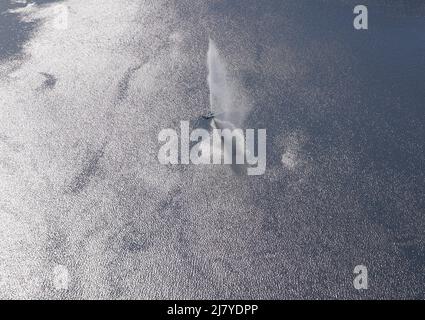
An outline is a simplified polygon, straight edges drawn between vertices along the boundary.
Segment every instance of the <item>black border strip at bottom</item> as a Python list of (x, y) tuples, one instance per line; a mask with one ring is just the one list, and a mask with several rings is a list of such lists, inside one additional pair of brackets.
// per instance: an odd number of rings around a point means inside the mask
[(169, 300), (111, 301), (43, 301), (0, 301), (0, 307), (4, 313), (8, 307), (15, 317), (23, 313), (27, 313), (32, 316), (40, 315), (45, 319), (52, 315), (56, 319), (63, 316), (80, 319), (90, 314), (96, 315), (96, 319), (103, 316), (110, 318), (126, 319), (127, 315), (137, 319), (265, 319), (281, 319), (305, 316), (314, 317), (322, 315), (329, 317), (333, 315), (339, 318), (349, 315), (359, 316), (370, 315), (368, 307), (377, 306), (380, 318), (386, 313), (394, 316), (397, 312), (406, 317), (406, 312), (399, 306), (407, 303), (409, 311), (413, 311), (414, 307), (418, 307), (424, 310), (424, 301), (300, 301), (261, 301), (205, 300), (183, 300), (179, 301)]

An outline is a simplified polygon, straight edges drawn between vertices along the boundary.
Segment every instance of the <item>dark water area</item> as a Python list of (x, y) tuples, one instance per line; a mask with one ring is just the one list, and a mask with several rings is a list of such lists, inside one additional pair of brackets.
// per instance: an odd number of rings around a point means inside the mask
[[(267, 194), (260, 199), (261, 207), (269, 210), (268, 225), (270, 230), (282, 229), (286, 220), (282, 210), (312, 214), (318, 230), (310, 232), (311, 242), (306, 247), (306, 255), (323, 250), (327, 239), (334, 239), (337, 228), (346, 228), (344, 235), (346, 241), (338, 245), (340, 264), (345, 265), (352, 261), (367, 260), (369, 265), (387, 270), (390, 266), (382, 267), (373, 254), (377, 249), (368, 234), (373, 230), (386, 230), (385, 235), (389, 242), (378, 255), (394, 255), (393, 259), (405, 260), (409, 271), (403, 280), (404, 284), (388, 296), (414, 291), (421, 296), (425, 293), (423, 288), (425, 265), (424, 205), (425, 183), (425, 3), (421, 1), (363, 1), (369, 12), (369, 31), (358, 31), (353, 28), (353, 9), (359, 1), (234, 1), (230, 2), (218, 1), (209, 5), (208, 14), (222, 20), (213, 29), (212, 34), (228, 56), (234, 59), (233, 65), (240, 65), (242, 60), (231, 52), (236, 47), (254, 57), (254, 67), (238, 70), (248, 91), (253, 93), (256, 104), (248, 122), (248, 127), (268, 128), (268, 168), (279, 167), (281, 159), (281, 149), (270, 144), (284, 133), (302, 132), (307, 138), (299, 153), (313, 163), (311, 183), (303, 187), (301, 203), (298, 207), (286, 199), (290, 184), (303, 176), (291, 173), (283, 180), (265, 183)], [(287, 77), (271, 73), (264, 63), (271, 55), (272, 51), (279, 52), (273, 62), (278, 66), (289, 60)], [(350, 211), (350, 202), (358, 208)], [(292, 66), (297, 71), (290, 74)]]
[[(36, 22), (24, 22), (20, 20), (17, 14), (8, 12), (8, 10), (25, 7), (28, 4), (17, 2), (10, 0), (0, 2), (0, 61), (15, 55), (19, 55), (25, 42), (29, 40), (33, 31), (37, 24)], [(30, 2), (41, 5), (59, 1), (56, 0), (39, 0)]]

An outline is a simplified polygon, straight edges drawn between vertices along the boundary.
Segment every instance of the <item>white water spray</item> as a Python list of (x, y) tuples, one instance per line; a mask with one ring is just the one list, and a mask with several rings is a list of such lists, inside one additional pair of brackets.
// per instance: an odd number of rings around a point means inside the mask
[(207, 57), (209, 94), (211, 111), (216, 115), (211, 122), (212, 127), (218, 129), (231, 129), (237, 136), (235, 149), (233, 151), (231, 146), (224, 146), (224, 150), (220, 145), (213, 145), (212, 153), (221, 152), (225, 154), (233, 154), (234, 157), (239, 157), (244, 158), (245, 152), (251, 152), (245, 148), (245, 137), (241, 134), (242, 130), (234, 130), (242, 128), (248, 110), (239, 90), (236, 89), (234, 82), (230, 81), (227, 74), (227, 65), (220, 55), (216, 45), (210, 38)]
[(209, 74), (208, 75), (208, 82), (210, 93), (210, 107), (212, 112), (217, 113), (226, 112), (231, 106), (231, 95), (229, 86), (228, 86), (226, 66), (224, 62), (219, 55), (217, 48), (214, 42), (210, 38), (209, 43), (208, 56), (207, 61)]
[(208, 80), (210, 104), (211, 111), (216, 115), (214, 119), (215, 125), (221, 128), (226, 128), (233, 129), (242, 127), (248, 110), (240, 91), (236, 87), (235, 83), (229, 79), (227, 72), (227, 65), (220, 55), (216, 45), (210, 38), (207, 58), (208, 72)]

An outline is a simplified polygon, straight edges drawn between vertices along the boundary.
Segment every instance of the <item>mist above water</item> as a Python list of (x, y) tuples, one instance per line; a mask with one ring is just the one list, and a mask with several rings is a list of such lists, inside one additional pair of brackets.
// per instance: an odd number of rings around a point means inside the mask
[(229, 110), (231, 103), (231, 94), (229, 88), (227, 84), (227, 75), (226, 66), (224, 62), (221, 58), (214, 42), (209, 38), (209, 45), (207, 58), (208, 70), (208, 82), (210, 93), (210, 107), (212, 112), (223, 112)]
[(237, 128), (241, 128), (246, 117), (247, 111), (248, 111), (239, 91), (232, 80), (228, 76), (226, 63), (220, 54), (214, 41), (209, 38), (209, 45), (207, 57), (209, 94), (210, 106), (211, 111), (216, 115), (214, 118), (213, 124), (222, 129), (227, 128), (232, 129)]
[[(216, 139), (212, 147), (212, 153), (220, 152), (222, 154), (232, 154), (233, 159), (239, 158), (243, 159), (246, 153), (252, 152), (245, 147), (245, 138), (242, 130), (234, 130), (243, 128), (244, 121), (249, 110), (245, 100), (234, 80), (229, 78), (226, 64), (224, 60), (221, 56), (214, 41), (209, 38), (209, 45), (207, 57), (209, 94), (210, 106), (211, 112), (215, 114), (214, 118), (211, 121), (211, 127), (218, 129), (231, 129), (238, 137), (235, 141), (235, 146), (222, 146)], [(241, 169), (237, 166), (233, 165), (233, 170), (240, 173)]]

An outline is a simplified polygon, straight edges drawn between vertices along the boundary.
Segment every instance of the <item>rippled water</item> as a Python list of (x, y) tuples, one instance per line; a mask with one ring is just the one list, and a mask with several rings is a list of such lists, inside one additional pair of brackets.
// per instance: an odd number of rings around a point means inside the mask
[[(4, 12), (19, 5), (1, 2), (0, 31), (1, 81), (0, 170), (0, 241), (1, 297), (118, 298), (386, 298), (424, 297), (425, 231), (424, 206), (424, 126), (425, 8), (422, 1), (363, 1), (369, 8), (369, 31), (354, 31), (352, 10), (357, 1), (223, 1), (92, 1), (66, 1), (70, 11), (69, 30), (60, 31), (48, 29), (49, 11), (40, 19), (35, 18), (43, 6), (24, 16)], [(242, 119), (246, 128), (267, 128), (268, 165), (264, 176), (252, 177), (238, 175), (228, 166), (161, 166), (157, 161), (158, 132), (165, 128), (178, 129), (181, 120), (189, 120), (193, 126), (210, 126), (199, 118), (218, 103), (226, 110), (244, 108), (243, 117), (231, 115), (233, 123)], [(352, 288), (353, 268), (360, 263), (369, 267), (370, 290), (360, 293)], [(67, 283), (55, 281), (56, 270)], [(17, 60), (19, 67), (7, 68)]]

